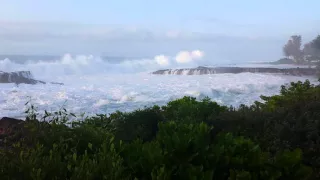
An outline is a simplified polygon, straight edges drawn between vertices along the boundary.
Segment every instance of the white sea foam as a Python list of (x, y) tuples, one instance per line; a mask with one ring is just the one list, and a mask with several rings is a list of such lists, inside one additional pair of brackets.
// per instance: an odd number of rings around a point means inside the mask
[[(100, 58), (89, 56), (81, 56), (73, 57), (69, 55), (65, 55), (62, 59), (50, 62), (28, 62), (24, 64), (17, 64), (7, 59), (0, 61), (0, 70), (7, 71), (30, 70), (35, 78), (41, 80), (63, 82), (63, 86), (47, 84), (30, 85), (22, 84), (17, 87), (13, 84), (0, 84), (0, 117), (4, 116), (19, 117), (23, 116), (24, 108), (29, 96), (32, 97), (32, 101), (40, 110), (57, 110), (60, 106), (65, 105), (66, 109), (77, 114), (85, 112), (89, 115), (99, 113), (104, 113), (108, 114), (117, 110), (124, 111), (131, 111), (135, 109), (156, 104), (162, 105), (171, 100), (185, 96), (193, 96), (198, 98), (209, 97), (221, 104), (237, 106), (243, 103), (250, 104), (259, 99), (260, 94), (271, 95), (278, 93), (281, 85), (293, 81), (306, 79), (303, 77), (299, 77), (245, 73), (237, 74), (223, 74), (192, 76), (171, 76), (151, 75), (149, 72), (163, 68), (163, 64), (168, 65), (169, 57), (165, 56), (153, 59), (131, 60), (123, 61), (116, 64), (110, 64)], [(175, 65), (170, 63), (171, 67)]]

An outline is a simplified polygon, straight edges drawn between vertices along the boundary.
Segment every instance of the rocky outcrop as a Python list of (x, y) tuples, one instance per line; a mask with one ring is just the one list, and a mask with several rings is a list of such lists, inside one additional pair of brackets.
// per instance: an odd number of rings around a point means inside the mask
[(45, 138), (45, 132), (46, 132), (50, 131), (51, 127), (49, 123), (45, 121), (31, 120), (28, 118), (25, 120), (16, 119), (16, 118), (3, 117), (0, 121), (0, 150), (3, 149), (12, 149), (12, 148), (15, 143), (23, 141), (24, 145), (28, 146), (29, 147), (35, 146), (37, 142), (33, 141), (35, 137), (42, 136), (42, 138)]
[(25, 128), (25, 121), (18, 119), (11, 118), (7, 117), (2, 117), (4, 118), (0, 119), (0, 150), (3, 149), (11, 149), (13, 145), (14, 144), (24, 138), (26, 138), (28, 133), (26, 133)]
[[(38, 80), (33, 79), (32, 75), (30, 71), (24, 71), (10, 72), (6, 72), (0, 71), (0, 83), (7, 83), (24, 84), (46, 84), (46, 82)], [(56, 84), (63, 85), (63, 83), (49, 82), (52, 84)]]
[(232, 73), (236, 74), (237, 73), (248, 73), (246, 72), (253, 73), (273, 73), (290, 75), (299, 76), (311, 76), (316, 74), (316, 69), (312, 68), (290, 68), (286, 69), (272, 68), (260, 68), (240, 67), (204, 67), (200, 66), (196, 68), (180, 69), (170, 69), (160, 70), (153, 72), (152, 73), (152, 74), (159, 75), (198, 75), (213, 74)]
[(12, 133), (12, 132), (25, 121), (22, 120), (15, 119), (13, 118), (3, 117), (0, 121), (0, 135), (4, 135)]

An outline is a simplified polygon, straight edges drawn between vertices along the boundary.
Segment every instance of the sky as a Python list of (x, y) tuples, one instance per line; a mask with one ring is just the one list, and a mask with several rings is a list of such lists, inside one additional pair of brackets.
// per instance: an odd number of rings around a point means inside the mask
[(281, 56), (281, 49), (283, 45), (292, 34), (301, 34), (305, 42), (309, 41), (319, 33), (320, 15), (320, 0), (303, 1), (299, 0), (270, 0), (266, 1), (248, 0), (237, 1), (233, 0), (176, 0), (172, 1), (166, 0), (157, 1), (143, 0), (90, 0), (0, 0), (0, 54), (59, 54), (63, 53), (111, 55), (122, 56), (153, 56), (159, 54), (173, 54), (177, 51), (199, 49), (205, 51), (208, 58), (216, 58), (228, 60), (247, 59), (251, 61), (272, 60)]

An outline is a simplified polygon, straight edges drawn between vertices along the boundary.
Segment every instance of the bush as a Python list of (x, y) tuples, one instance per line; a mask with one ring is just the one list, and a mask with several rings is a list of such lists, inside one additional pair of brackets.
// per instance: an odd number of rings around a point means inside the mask
[(169, 120), (182, 121), (186, 121), (188, 120), (201, 122), (203, 121), (207, 121), (210, 116), (214, 116), (218, 115), (222, 112), (226, 111), (228, 108), (225, 106), (221, 106), (207, 98), (205, 98), (201, 101), (197, 101), (196, 98), (192, 97), (184, 97), (181, 99), (175, 100), (168, 103), (167, 106), (163, 106), (162, 108), (164, 116)]
[[(67, 132), (60, 135), (68, 135), (66, 136), (60, 136), (56, 138), (52, 136), (46, 138), (53, 144), (37, 142), (36, 146), (27, 147), (21, 142), (12, 145), (11, 149), (1, 149), (1, 153), (0, 168), (1, 166), (0, 176), (3, 179), (59, 179), (122, 179), (122, 159), (118, 154), (114, 147), (113, 136), (106, 136), (106, 134), (102, 132), (88, 131), (85, 133), (79, 133), (86, 130), (75, 128), (76, 129), (71, 131), (76, 133), (75, 134)], [(53, 130), (47, 133), (50, 135), (56, 133), (59, 131), (64, 131), (63, 129)], [(95, 144), (95, 145), (87, 141), (89, 139), (98, 142), (100, 138), (104, 140)], [(89, 137), (85, 135), (90, 135)]]
[[(129, 143), (115, 145), (114, 138), (112, 135), (106, 136), (104, 132), (99, 132), (98, 134), (105, 137), (99, 146), (95, 146), (89, 142), (86, 147), (72, 142), (79, 142), (86, 137), (80, 136), (74, 139), (62, 137), (55, 143), (47, 147), (42, 144), (38, 143), (33, 147), (26, 148), (20, 143), (14, 144), (10, 150), (5, 151), (1, 151), (1, 169), (0, 176), (6, 179), (130, 179), (134, 178), (145, 179), (238, 179), (239, 177), (257, 179), (285, 178), (298, 179), (309, 176), (312, 170), (301, 164), (301, 152), (298, 150), (292, 152), (288, 151), (279, 154), (273, 158), (269, 157), (268, 153), (262, 152), (258, 145), (243, 137), (235, 137), (230, 134), (222, 134), (213, 139), (210, 135), (211, 128), (204, 123), (190, 124), (178, 123), (172, 121), (159, 124), (159, 131), (156, 138), (149, 142), (144, 142), (138, 139)], [(91, 136), (91, 139), (98, 138)], [(91, 132), (93, 134), (97, 134), (97, 132)]]
[[(22, 126), (17, 127), (14, 133), (1, 137), (2, 141), (0, 145), (0, 179), (151, 179), (297, 179), (313, 179), (320, 178), (320, 121), (320, 86), (312, 85), (309, 81), (292, 83), (288, 86), (282, 86), (280, 94), (271, 97), (261, 96), (263, 102), (257, 102), (250, 106), (241, 105), (238, 109), (231, 107), (221, 106), (207, 98), (197, 102), (195, 98), (187, 97), (169, 102), (166, 106), (160, 107), (156, 106), (127, 113), (117, 112), (107, 115), (100, 115), (70, 122), (69, 118), (75, 116), (64, 109), (54, 113), (45, 112), (45, 118), (39, 118), (36, 110), (32, 105), (27, 113), (27, 119)], [(40, 119), (46, 119), (46, 123)]]

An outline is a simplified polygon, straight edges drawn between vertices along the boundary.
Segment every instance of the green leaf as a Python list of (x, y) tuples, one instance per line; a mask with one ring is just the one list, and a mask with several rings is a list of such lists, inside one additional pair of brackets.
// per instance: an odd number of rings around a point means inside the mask
[(91, 151), (92, 149), (92, 144), (90, 143), (89, 142), (88, 146)]
[(77, 154), (75, 152), (73, 155), (73, 160), (76, 161), (77, 159)]

